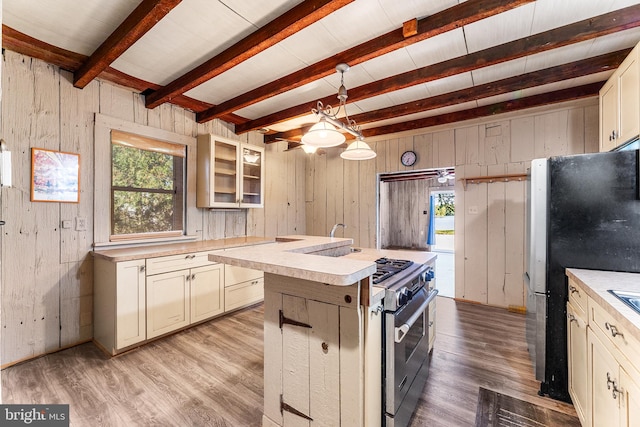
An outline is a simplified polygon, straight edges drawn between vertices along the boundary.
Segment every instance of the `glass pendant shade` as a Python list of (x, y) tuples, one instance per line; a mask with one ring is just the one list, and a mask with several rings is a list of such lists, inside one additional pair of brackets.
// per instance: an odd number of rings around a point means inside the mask
[(345, 142), (346, 139), (344, 135), (336, 129), (336, 127), (322, 118), (321, 118), (319, 122), (312, 126), (308, 132), (303, 136), (301, 140), (303, 144), (318, 147), (332, 147), (340, 145)]
[(370, 148), (368, 144), (363, 141), (359, 139), (349, 145), (345, 151), (340, 154), (343, 159), (350, 160), (364, 160), (371, 159), (376, 157), (376, 153)]
[(303, 151), (308, 154), (312, 154), (316, 152), (317, 148), (316, 146), (306, 145), (308, 144), (303, 144), (302, 147)]

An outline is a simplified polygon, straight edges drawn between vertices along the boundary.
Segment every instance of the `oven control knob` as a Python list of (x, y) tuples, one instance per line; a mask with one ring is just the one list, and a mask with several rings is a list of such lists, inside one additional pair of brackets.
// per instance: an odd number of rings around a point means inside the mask
[(410, 300), (411, 296), (411, 292), (408, 288), (404, 288), (399, 291), (397, 298), (398, 306), (399, 307), (400, 307), (404, 305)]
[(434, 279), (435, 275), (435, 274), (434, 270), (430, 269), (427, 273), (427, 281), (430, 281)]

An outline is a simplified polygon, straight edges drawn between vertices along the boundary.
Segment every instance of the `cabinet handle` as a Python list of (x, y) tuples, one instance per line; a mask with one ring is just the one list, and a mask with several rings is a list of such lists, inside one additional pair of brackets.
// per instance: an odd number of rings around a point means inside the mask
[(579, 324), (577, 319), (573, 314), (569, 314), (568, 312), (567, 316), (567, 320), (568, 319), (570, 323), (575, 321), (578, 325), (579, 327)]
[(580, 294), (579, 290), (575, 287), (571, 285), (570, 284), (569, 289), (571, 294), (576, 293)]
[(433, 326), (434, 322), (432, 321), (430, 321), (428, 326), (431, 327)]
[(197, 256), (194, 254), (190, 254), (192, 255), (187, 255), (186, 254), (185, 259), (193, 259)]
[(608, 373), (607, 371), (607, 388), (608, 390), (612, 390), (612, 395), (613, 399), (617, 399), (617, 394), (622, 393), (620, 392), (622, 391), (617, 388), (616, 380), (611, 380), (609, 371)]
[(194, 274), (191, 275), (191, 280), (195, 280), (196, 275)]
[(139, 271), (141, 272), (145, 272), (146, 269), (144, 265), (141, 265)]
[(614, 337), (618, 336), (624, 337), (624, 334), (618, 331), (617, 327), (614, 325), (612, 325), (607, 322), (605, 322), (605, 325), (606, 329), (610, 331), (613, 338)]

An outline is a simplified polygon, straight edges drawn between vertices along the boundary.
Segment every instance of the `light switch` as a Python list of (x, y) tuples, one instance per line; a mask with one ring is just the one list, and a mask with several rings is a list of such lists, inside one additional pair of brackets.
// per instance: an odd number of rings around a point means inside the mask
[(83, 217), (76, 217), (76, 228), (75, 226), (76, 231), (86, 231), (87, 229), (87, 219)]

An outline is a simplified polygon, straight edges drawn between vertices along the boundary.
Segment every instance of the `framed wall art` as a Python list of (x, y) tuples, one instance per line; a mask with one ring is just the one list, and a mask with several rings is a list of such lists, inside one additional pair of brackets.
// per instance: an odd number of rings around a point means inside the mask
[(58, 202), (79, 203), (79, 154), (69, 153), (37, 148), (32, 148), (31, 201), (40, 202)]

